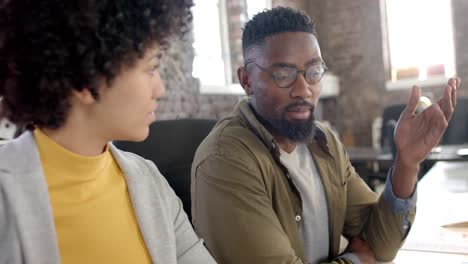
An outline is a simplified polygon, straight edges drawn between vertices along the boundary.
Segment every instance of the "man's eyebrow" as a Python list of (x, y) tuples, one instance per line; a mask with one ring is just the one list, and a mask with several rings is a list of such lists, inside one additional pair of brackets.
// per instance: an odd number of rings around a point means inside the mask
[[(281, 62), (278, 62), (271, 64), (270, 67), (288, 67), (297, 68), (297, 65), (291, 63)], [(316, 64), (319, 64), (323, 62), (322, 58), (320, 57), (316, 57), (318, 58), (314, 58), (305, 63), (305, 67)]]
[(320, 64), (324, 62), (322, 58), (321, 57), (317, 57), (315, 58), (314, 58), (310, 60), (307, 63), (306, 61), (305, 67), (316, 64)]
[(271, 64), (270, 67), (290, 67), (294, 68), (298, 67), (294, 64), (282, 62), (278, 62)]

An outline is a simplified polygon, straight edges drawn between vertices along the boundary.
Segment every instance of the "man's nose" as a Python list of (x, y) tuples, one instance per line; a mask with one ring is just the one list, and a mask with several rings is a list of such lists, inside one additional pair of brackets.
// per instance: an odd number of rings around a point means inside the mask
[(295, 82), (291, 88), (290, 94), (292, 98), (296, 98), (305, 99), (312, 97), (317, 97), (319, 93), (319, 88), (320, 90), (319, 84), (314, 84), (312, 85), (307, 82), (303, 73), (300, 74), (299, 73)]

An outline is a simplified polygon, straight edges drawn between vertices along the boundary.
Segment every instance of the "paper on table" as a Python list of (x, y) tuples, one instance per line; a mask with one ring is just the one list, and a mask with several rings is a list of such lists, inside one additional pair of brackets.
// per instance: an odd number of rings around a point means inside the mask
[(447, 227), (464, 228), (468, 228), (468, 220), (463, 220), (459, 222), (455, 222), (448, 224), (442, 225), (442, 227)]
[[(419, 228), (415, 225), (413, 230), (411, 230), (402, 248), (406, 250), (413, 250), (431, 252), (439, 252), (468, 254), (468, 228), (464, 227), (443, 227), (419, 226)], [(423, 221), (426, 219), (419, 219)]]

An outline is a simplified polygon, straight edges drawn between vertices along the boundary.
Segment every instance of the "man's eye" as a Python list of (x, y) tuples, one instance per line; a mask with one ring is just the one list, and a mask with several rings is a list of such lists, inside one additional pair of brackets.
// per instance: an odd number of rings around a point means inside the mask
[(307, 75), (312, 77), (315, 76), (320, 75), (320, 71), (313, 69), (315, 70), (311, 70), (307, 71)]
[(281, 69), (279, 70), (278, 70), (273, 73), (276, 79), (279, 80), (283, 80), (291, 78), (291, 70), (285, 69)]
[(321, 74), (322, 70), (323, 70), (322, 67), (318, 66), (311, 66), (313, 67), (308, 68), (306, 72), (306, 75), (312, 77), (316, 76)]

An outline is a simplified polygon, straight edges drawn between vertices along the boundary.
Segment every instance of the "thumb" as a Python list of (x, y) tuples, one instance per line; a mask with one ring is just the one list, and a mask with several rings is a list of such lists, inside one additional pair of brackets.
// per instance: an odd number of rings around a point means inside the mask
[(404, 116), (409, 117), (413, 116), (415, 113), (418, 102), (421, 95), (421, 89), (417, 86), (413, 86), (411, 91), (407, 106), (403, 112), (403, 114)]

